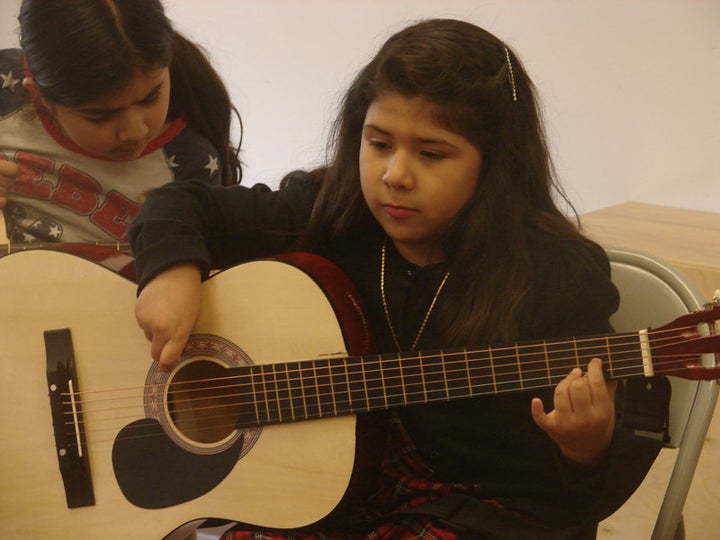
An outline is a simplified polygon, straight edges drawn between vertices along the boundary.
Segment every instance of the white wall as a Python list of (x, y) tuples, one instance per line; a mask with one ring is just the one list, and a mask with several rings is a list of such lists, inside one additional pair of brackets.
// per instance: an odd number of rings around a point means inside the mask
[[(545, 106), (548, 132), (562, 182), (581, 213), (628, 200), (720, 212), (720, 3), (716, 0), (493, 0), (204, 0), (165, 0), (166, 7), (177, 28), (205, 46), (228, 85), (245, 123), (243, 154), (246, 183), (261, 181), (275, 184), (286, 171), (322, 161), (327, 130), (338, 99), (350, 79), (390, 33), (421, 17), (438, 16), (465, 18), (488, 29), (513, 46), (537, 84)], [(16, 45), (15, 17), (20, 0), (0, 0), (0, 46)]]

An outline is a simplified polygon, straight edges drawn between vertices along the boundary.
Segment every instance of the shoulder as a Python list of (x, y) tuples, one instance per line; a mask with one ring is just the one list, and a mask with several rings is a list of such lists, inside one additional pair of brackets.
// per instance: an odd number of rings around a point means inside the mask
[(526, 300), (525, 326), (530, 333), (542, 336), (599, 333), (611, 331), (608, 321), (609, 316), (616, 311), (619, 304), (619, 294), (612, 282), (609, 260), (602, 247), (584, 238), (559, 238), (537, 237), (531, 248), (531, 257), (533, 268), (533, 281)]
[(7, 70), (14, 70), (16, 77), (21, 78), (24, 72), (23, 61), (24, 56), (21, 49), (12, 48), (10, 49), (0, 49), (0, 68), (4, 72)]
[(25, 104), (30, 102), (30, 96), (23, 86), (22, 81), (24, 76), (23, 55), (21, 49), (4, 49), (0, 51), (0, 117), (7, 115)]
[(185, 127), (177, 135), (163, 145), (164, 150), (175, 180), (183, 181), (188, 180), (198, 180), (217, 185), (221, 184), (221, 173), (218, 153), (210, 141), (189, 127)]
[(537, 235), (533, 239), (530, 249), (531, 258), (534, 265), (536, 278), (543, 281), (554, 280), (560, 278), (573, 281), (596, 280), (605, 280), (610, 278), (610, 265), (607, 255), (601, 246), (583, 237), (571, 238), (554, 238), (543, 235)]

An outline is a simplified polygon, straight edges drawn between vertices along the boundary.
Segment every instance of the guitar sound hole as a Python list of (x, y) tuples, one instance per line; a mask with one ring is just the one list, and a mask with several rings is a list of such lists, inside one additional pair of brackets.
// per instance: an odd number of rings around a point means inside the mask
[(187, 438), (197, 443), (210, 444), (221, 442), (234, 433), (239, 413), (240, 401), (231, 381), (227, 376), (224, 367), (215, 362), (204, 360), (199, 360), (186, 363), (177, 373), (168, 387), (167, 404), (171, 419), (177, 430)]

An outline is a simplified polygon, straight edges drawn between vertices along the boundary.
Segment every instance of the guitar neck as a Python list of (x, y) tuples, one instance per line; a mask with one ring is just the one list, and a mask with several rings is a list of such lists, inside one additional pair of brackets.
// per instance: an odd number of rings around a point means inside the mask
[(247, 366), (230, 369), (233, 391), (243, 396), (242, 402), (251, 404), (241, 408), (238, 427), (245, 427), (384, 410), (416, 404), (446, 401), (556, 386), (574, 367), (585, 367), (593, 357), (603, 358), (606, 375), (611, 378), (625, 378), (652, 374), (643, 360), (646, 338), (640, 332), (603, 336), (519, 344), (514, 346), (478, 349), (461, 348), (436, 351), (320, 359), (307, 361)]

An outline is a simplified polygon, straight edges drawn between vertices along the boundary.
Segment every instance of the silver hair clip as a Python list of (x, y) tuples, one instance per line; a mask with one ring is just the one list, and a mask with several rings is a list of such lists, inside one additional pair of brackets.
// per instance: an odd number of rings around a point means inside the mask
[(514, 102), (517, 101), (517, 94), (512, 64), (508, 47), (505, 44), (504, 46), (506, 61), (509, 73), (509, 79), (511, 84), (513, 100)]

